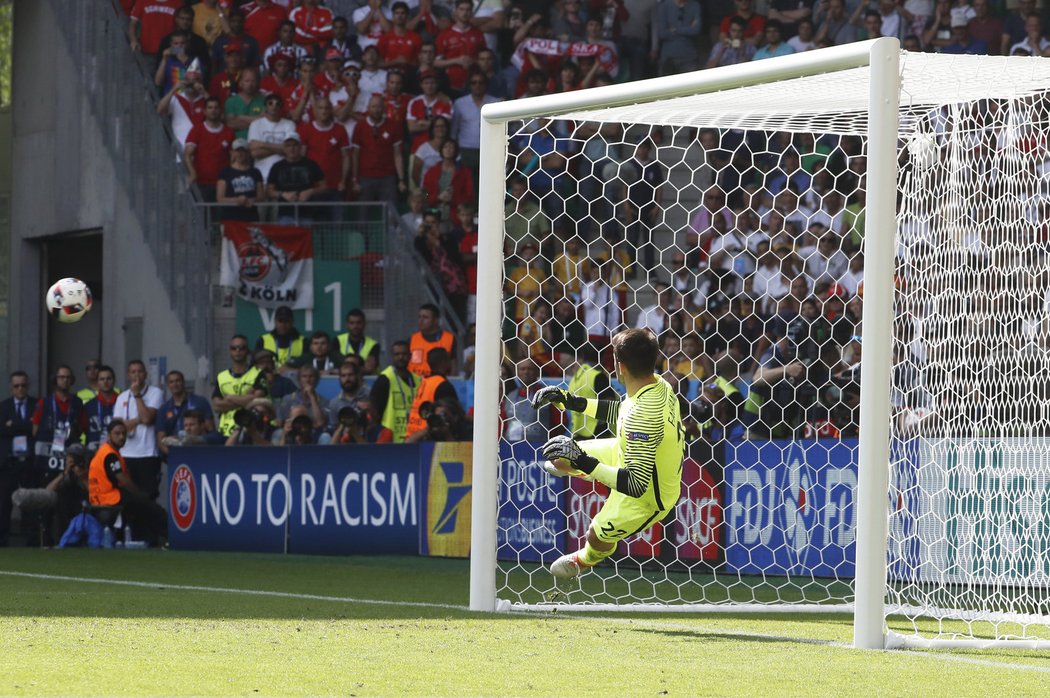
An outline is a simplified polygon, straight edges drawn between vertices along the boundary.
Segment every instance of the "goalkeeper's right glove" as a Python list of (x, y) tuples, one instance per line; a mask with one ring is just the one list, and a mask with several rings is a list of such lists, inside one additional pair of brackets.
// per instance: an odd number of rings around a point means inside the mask
[(598, 462), (596, 458), (584, 452), (577, 442), (568, 436), (556, 436), (547, 441), (541, 449), (542, 454), (547, 460), (564, 459), (570, 463), (575, 469), (587, 474), (592, 473)]
[(534, 395), (532, 399), (532, 408), (537, 409), (547, 404), (553, 404), (562, 409), (567, 409), (574, 412), (583, 413), (587, 406), (587, 402), (586, 398), (576, 396), (560, 388), (553, 386), (549, 386), (540, 389)]

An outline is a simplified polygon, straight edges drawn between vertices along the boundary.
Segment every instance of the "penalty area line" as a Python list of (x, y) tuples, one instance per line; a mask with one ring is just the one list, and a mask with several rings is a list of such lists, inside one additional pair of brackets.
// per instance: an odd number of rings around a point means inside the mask
[(427, 602), (397, 601), (333, 596), (277, 591), (259, 590), (152, 582), (68, 576), (0, 570), (0, 576), (5, 576), (67, 582), (114, 585), (149, 589), (234, 594), (338, 603), (396, 607), (421, 608), (461, 611), (469, 611), (468, 606)]

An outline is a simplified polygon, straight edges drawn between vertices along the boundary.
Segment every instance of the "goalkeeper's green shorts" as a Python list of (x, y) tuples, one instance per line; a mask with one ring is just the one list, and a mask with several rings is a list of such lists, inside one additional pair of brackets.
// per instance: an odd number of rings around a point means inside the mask
[(600, 541), (612, 543), (619, 541), (645, 530), (666, 517), (670, 509), (659, 510), (643, 503), (639, 500), (613, 490), (591, 523), (591, 527)]

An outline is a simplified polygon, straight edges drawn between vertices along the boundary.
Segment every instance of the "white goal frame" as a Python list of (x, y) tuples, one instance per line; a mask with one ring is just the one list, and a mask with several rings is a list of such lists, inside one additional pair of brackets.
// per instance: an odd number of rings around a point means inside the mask
[[(473, 490), (472, 497), (470, 609), (476, 611), (496, 612), (499, 394), (501, 304), (503, 291), (503, 223), (505, 190), (506, 126), (508, 121), (668, 99), (863, 67), (868, 67), (869, 91), (867, 118), (867, 195), (865, 245), (864, 359), (862, 363), (855, 594), (854, 604), (826, 610), (854, 610), (854, 646), (881, 649), (887, 646), (884, 613), (887, 573), (888, 512), (886, 504), (889, 487), (890, 399), (896, 220), (898, 110), (901, 82), (899, 41), (893, 38), (883, 38), (745, 64), (561, 94), (489, 104), (482, 111), (479, 230), (484, 231), (479, 242), (477, 289), (477, 324), (480, 329), (476, 341)], [(814, 612), (811, 606), (674, 606), (661, 611), (742, 611), (746, 610)], [(646, 610), (632, 604), (623, 610)]]

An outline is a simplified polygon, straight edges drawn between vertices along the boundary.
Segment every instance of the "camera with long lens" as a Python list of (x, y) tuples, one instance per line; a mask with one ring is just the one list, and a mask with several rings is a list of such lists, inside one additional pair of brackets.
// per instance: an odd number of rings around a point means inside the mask
[(339, 411), (337, 415), (337, 419), (342, 426), (348, 428), (359, 424), (363, 421), (361, 412), (355, 405), (344, 405)]
[(448, 426), (448, 422), (444, 415), (436, 412), (434, 403), (428, 401), (423, 403), (420, 407), (420, 416), (427, 424), (428, 428), (432, 431), (444, 428)]
[(243, 429), (255, 428), (260, 430), (264, 425), (262, 416), (252, 410), (242, 408), (236, 411), (233, 418), (235, 424)]

